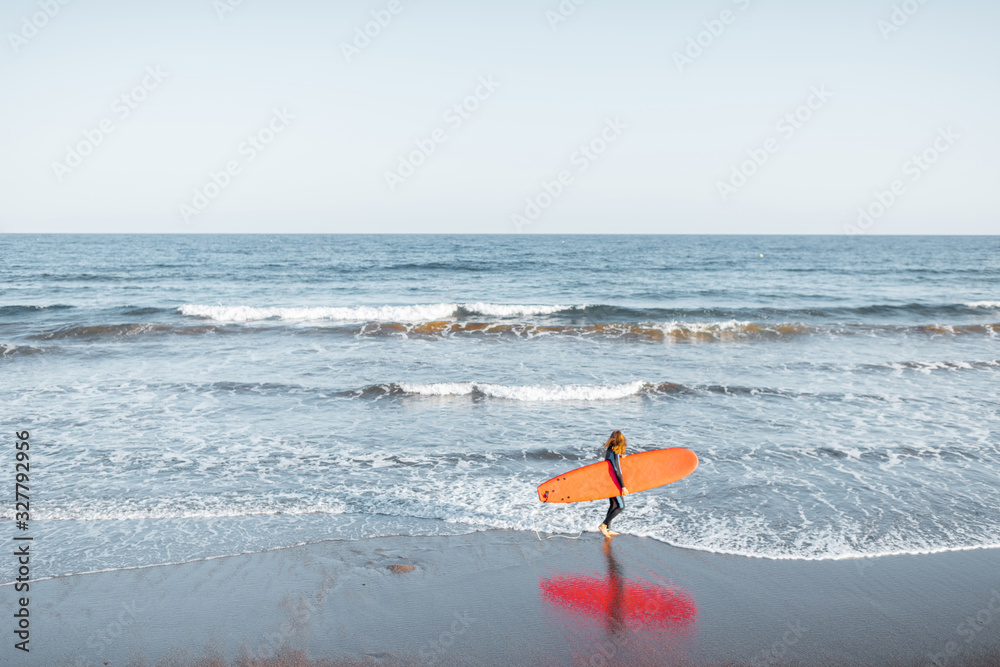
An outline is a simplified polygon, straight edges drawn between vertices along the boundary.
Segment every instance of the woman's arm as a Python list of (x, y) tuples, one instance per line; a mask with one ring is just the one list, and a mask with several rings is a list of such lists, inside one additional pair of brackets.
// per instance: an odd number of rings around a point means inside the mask
[(629, 491), (625, 488), (621, 471), (619, 455), (612, 451), (611, 456), (611, 461), (619, 486), (622, 490), (622, 495), (628, 495)]

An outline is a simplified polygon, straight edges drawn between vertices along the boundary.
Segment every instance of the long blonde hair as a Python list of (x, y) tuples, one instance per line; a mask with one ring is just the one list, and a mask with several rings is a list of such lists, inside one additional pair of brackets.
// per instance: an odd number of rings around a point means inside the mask
[(620, 430), (614, 430), (604, 446), (605, 451), (609, 446), (617, 455), (621, 456), (624, 455), (627, 443), (626, 439)]

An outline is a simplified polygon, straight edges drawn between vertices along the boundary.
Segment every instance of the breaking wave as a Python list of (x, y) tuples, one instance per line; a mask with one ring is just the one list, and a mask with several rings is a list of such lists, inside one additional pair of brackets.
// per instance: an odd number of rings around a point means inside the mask
[(387, 322), (422, 322), (479, 315), (500, 318), (550, 314), (572, 309), (572, 306), (471, 303), (465, 304), (442, 303), (434, 304), (390, 306), (312, 307), (281, 307), (263, 308), (248, 306), (197, 305), (191, 304), (182, 305), (177, 309), (182, 315), (224, 322), (246, 322), (271, 320), (304, 321)]
[(135, 324), (97, 325), (67, 326), (32, 335), (30, 338), (37, 340), (56, 340), (65, 339), (96, 340), (134, 337), (144, 335), (162, 335), (166, 334), (185, 335), (195, 335), (209, 333), (214, 333), (222, 329), (216, 326), (190, 326), (180, 327), (168, 324), (137, 323)]
[(902, 317), (946, 321), (950, 318), (981, 315), (983, 310), (1000, 309), (1000, 301), (978, 301), (974, 302), (929, 304), (872, 304), (857, 306), (818, 305), (787, 308), (764, 307), (730, 308), (639, 307), (608, 304), (547, 305), (541, 304), (506, 304), (481, 302), (391, 305), (264, 307), (245, 305), (208, 305), (186, 304), (176, 308), (181, 315), (225, 322), (246, 322), (276, 320), (292, 321), (399, 322), (411, 323), (444, 320), (464, 320), (477, 317), (509, 318), (514, 317), (549, 316), (604, 322), (691, 320), (699, 319), (773, 322), (819, 318), (841, 322), (862, 321), (871, 317), (887, 318), (891, 321)]
[(55, 304), (47, 306), (41, 305), (12, 305), (0, 306), (0, 317), (12, 315), (17, 315), (34, 313), (40, 311), (72, 309), (74, 306), (63, 304)]
[(620, 384), (510, 385), (476, 382), (453, 382), (421, 383), (399, 382), (370, 385), (360, 389), (340, 392), (343, 397), (376, 399), (387, 397), (467, 397), (473, 399), (497, 399), (521, 402), (585, 401), (613, 401), (639, 396), (686, 394), (705, 392), (719, 394), (762, 396), (790, 396), (794, 394), (782, 390), (753, 387), (714, 385), (689, 386), (668, 382), (652, 382), (634, 381)]
[(367, 323), (357, 332), (363, 336), (389, 336), (398, 335), (431, 338), (474, 335), (491, 336), (505, 336), (529, 338), (550, 335), (562, 335), (588, 337), (634, 339), (656, 342), (700, 341), (705, 342), (751, 338), (773, 338), (815, 332), (817, 328), (798, 323), (784, 323), (768, 324), (749, 322), (732, 321), (724, 322), (609, 323), (586, 325), (550, 325), (491, 322), (463, 322), (435, 321), (412, 324), (399, 322)]
[[(867, 335), (872, 336), (921, 335), (985, 335), (996, 337), (1000, 332), (1000, 324), (938, 324), (909, 326), (845, 325), (825, 326), (792, 322), (770, 323), (744, 321), (706, 322), (686, 322), (606, 323), (585, 325), (565, 324), (538, 324), (490, 321), (435, 321), (407, 322), (397, 321), (367, 321), (360, 324), (341, 324), (296, 328), (296, 332), (366, 337), (398, 337), (434, 340), (458, 337), (534, 338), (556, 336), (622, 340), (628, 342), (705, 343), (734, 341), (777, 340), (806, 335)], [(46, 330), (26, 336), (33, 340), (77, 340), (92, 341), (136, 338), (142, 336), (193, 335), (281, 331), (274, 327), (249, 326), (250, 319), (240, 323), (235, 322), (198, 325), (181, 325), (166, 323), (146, 323), (71, 325)]]
[(45, 352), (51, 348), (26, 345), (0, 344), (0, 358), (5, 358), (9, 357), (33, 355)]

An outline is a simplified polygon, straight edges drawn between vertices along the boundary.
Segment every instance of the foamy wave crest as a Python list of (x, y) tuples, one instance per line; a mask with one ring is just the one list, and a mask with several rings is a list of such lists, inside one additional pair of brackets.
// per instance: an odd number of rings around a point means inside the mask
[(615, 385), (532, 385), (518, 386), (469, 382), (420, 384), (412, 383), (398, 383), (398, 388), (407, 394), (425, 396), (478, 396), (528, 402), (569, 401), (594, 401), (619, 399), (639, 394), (647, 389), (649, 384), (638, 381)]
[(753, 336), (759, 336), (763, 337), (810, 333), (816, 329), (800, 323), (758, 323), (747, 321), (730, 320), (715, 322), (682, 322), (676, 321), (654, 325), (665, 335), (672, 338), (699, 340), (715, 339), (720, 340)]
[(33, 346), (29, 346), (9, 344), (0, 344), (0, 357), (10, 357), (36, 354), (46, 351), (47, 348)]
[(425, 305), (372, 307), (366, 306), (344, 307), (316, 307), (262, 308), (247, 306), (217, 306), (185, 304), (177, 309), (182, 315), (226, 322), (240, 322), (261, 321), (275, 319), (287, 321), (314, 321), (321, 320), (344, 321), (391, 321), (418, 322), (451, 317), (457, 308), (457, 304), (433, 304)]
[(984, 369), (1000, 367), (1000, 360), (987, 360), (965, 361), (922, 361), (890, 362), (885, 364), (875, 365), (875, 367), (887, 368), (895, 371), (912, 370), (922, 373), (928, 374), (935, 371), (950, 371)]
[(474, 314), (504, 318), (511, 317), (537, 315), (547, 315), (566, 310), (587, 308), (586, 304), (578, 306), (550, 305), (528, 305), (480, 303), (461, 304), (460, 309), (470, 314)]
[(454, 336), (509, 336), (523, 338), (557, 335), (657, 342), (716, 342), (743, 339), (777, 339), (787, 336), (808, 334), (819, 330), (802, 324), (794, 323), (763, 324), (735, 321), (711, 322), (621, 323), (616, 322), (586, 325), (564, 324), (533, 324), (514, 322), (438, 321), (416, 323), (386, 322), (367, 322), (357, 333), (364, 336), (417, 336), (431, 339)]
[(962, 304), (970, 308), (1000, 309), (1000, 301), (977, 301), (975, 302), (965, 302)]
[(531, 305), (476, 303), (462, 304), (452, 303), (393, 306), (307, 307), (262, 307), (184, 304), (177, 310), (184, 316), (201, 318), (224, 322), (241, 322), (262, 321), (274, 319), (286, 321), (404, 322), (409, 323), (438, 321), (474, 314), (501, 318), (534, 315), (544, 315), (566, 310), (572, 307), (557, 305)]
[(964, 335), (985, 334), (995, 338), (1000, 332), (1000, 324), (871, 325), (864, 324), (812, 325), (795, 322), (757, 322), (733, 320), (713, 322), (688, 322), (682, 321), (633, 323), (627, 322), (614, 322), (584, 325), (489, 321), (483, 322), (464, 320), (436, 320), (419, 322), (367, 322), (354, 332), (363, 336), (414, 336), (433, 339), (455, 336), (471, 336), (531, 338), (558, 335), (639, 341), (677, 343), (709, 343), (748, 340), (781, 340), (796, 336), (816, 335), (877, 335), (881, 336), (934, 335)]

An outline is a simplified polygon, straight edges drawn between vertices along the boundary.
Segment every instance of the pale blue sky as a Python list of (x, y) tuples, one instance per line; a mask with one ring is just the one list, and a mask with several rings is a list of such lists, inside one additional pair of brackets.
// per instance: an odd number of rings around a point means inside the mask
[[(218, 9), (237, 0), (180, 0), (155, 3), (103, 0), (7, 0), (0, 9), (0, 230), (17, 232), (119, 232), (826, 233), (858, 231), (859, 206), (873, 214), (860, 230), (876, 234), (998, 232), (1000, 66), (1000, 5), (983, 1), (831, 2), (728, 0), (701, 3), (589, 0), (553, 29), (545, 12), (559, 12), (559, 0), (492, 2), (400, 0), (390, 23), (348, 62), (342, 47), (390, 1), (343, 2), (244, 0), (220, 18)], [(386, 178), (419, 141), (435, 150), (403, 178)], [(706, 47), (679, 70), (674, 56), (700, 35)], [(912, 10), (898, 30), (884, 35), (895, 4)], [(749, 159), (748, 150), (767, 161), (744, 165), (745, 183), (731, 172)], [(465, 119), (446, 112), (469, 98)], [(70, 148), (89, 153), (66, 167)], [(799, 111), (798, 128), (778, 122)], [(925, 151), (934, 164), (907, 162)], [(102, 122), (113, 131), (94, 142)], [(576, 152), (590, 142), (600, 154)], [(259, 133), (258, 150), (244, 141)]]

